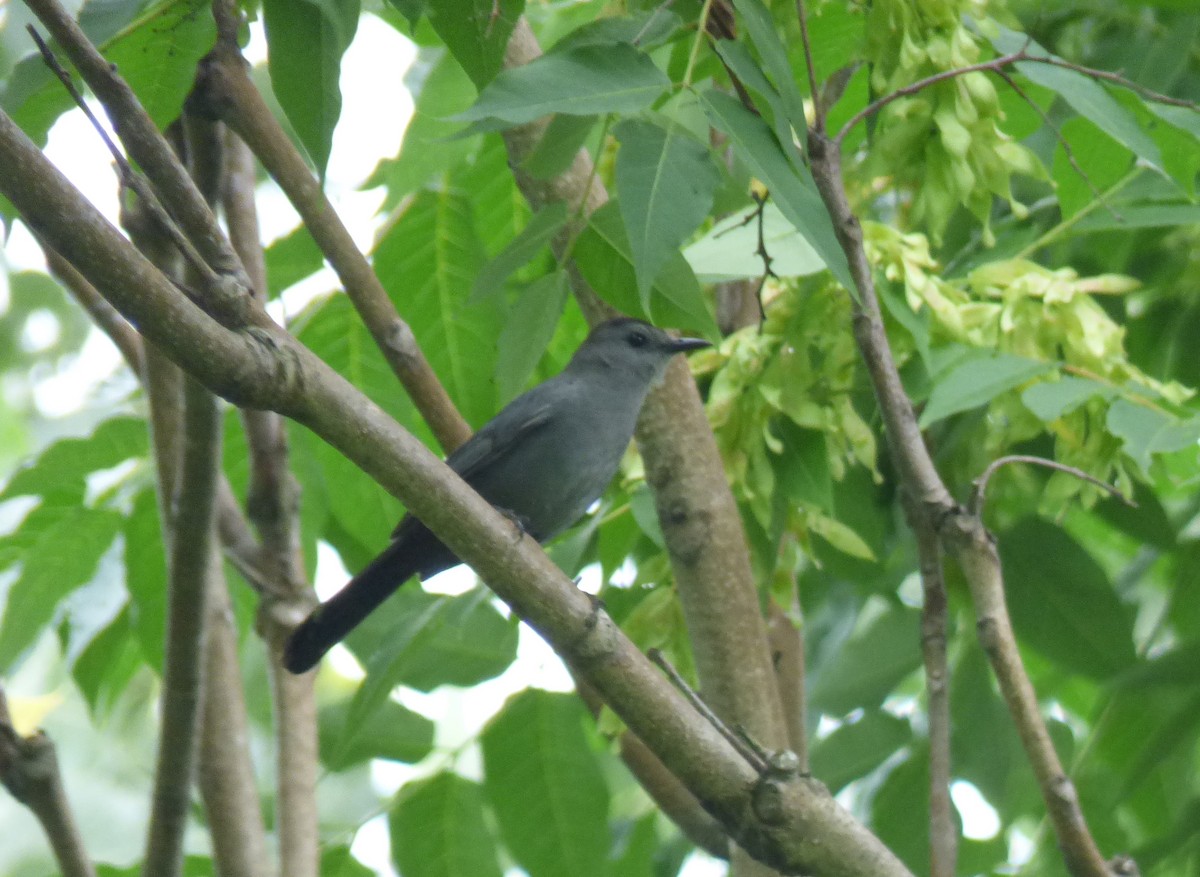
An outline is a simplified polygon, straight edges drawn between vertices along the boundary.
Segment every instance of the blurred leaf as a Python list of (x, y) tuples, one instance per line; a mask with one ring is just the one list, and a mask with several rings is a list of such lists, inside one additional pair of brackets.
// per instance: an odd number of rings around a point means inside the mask
[(518, 635), (516, 617), (504, 618), (491, 603), (491, 591), (481, 587), (457, 597), (428, 594), (410, 585), (394, 594), (350, 636), (348, 643), (368, 671), (350, 706), (345, 724), (350, 728), (363, 728), (397, 685), (404, 685), (427, 692), (441, 685), (471, 686), (502, 673), (515, 660)]
[(805, 139), (807, 129), (804, 104), (795, 80), (792, 65), (770, 11), (761, 0), (733, 0), (733, 4), (763, 63), (763, 69), (772, 78), (774, 87), (780, 97), (780, 105), (793, 132), (783, 142), (790, 146), (793, 136), (801, 141)]
[(592, 721), (576, 696), (528, 689), (512, 698), (484, 731), (481, 739), (485, 774), (484, 789), (496, 815), (506, 847), (531, 877), (607, 875), (608, 831), (608, 791), (596, 759), (583, 732), (583, 723)]
[(929, 860), (929, 789), (928, 746), (923, 740), (922, 746), (899, 764), (889, 773), (872, 797), (870, 804), (870, 816), (871, 824), (882, 841), (916, 874), (927, 869)]
[(95, 472), (111, 468), (130, 458), (146, 456), (148, 443), (146, 422), (135, 417), (116, 417), (100, 423), (91, 435), (85, 438), (72, 438), (62, 439), (47, 447), (35, 461), (18, 470), (0, 493), (0, 500), (23, 495), (41, 495), (46, 493), (69, 491), (77, 494), (82, 500), (87, 476)]
[(984, 405), (999, 395), (1020, 385), (1031, 379), (1052, 369), (1052, 365), (1008, 354), (998, 354), (993, 356), (971, 359), (955, 367), (947, 374), (937, 380), (929, 401), (920, 418), (920, 426), (925, 427), (954, 414)]
[(123, 516), (111, 510), (88, 508), (76, 505), (68, 499), (68, 504), (50, 509), (50, 500), (27, 516), (15, 533), (0, 539), (0, 550), (8, 543), (23, 543), (25, 549), (20, 553), (21, 573), (9, 588), (0, 625), (0, 669), (9, 671), (16, 660), (37, 638), (53, 617), (61, 600), (92, 577), (102, 554), (108, 549), (119, 532)]
[(1097, 192), (1105, 193), (1115, 186), (1131, 169), (1133, 160), (1129, 152), (1102, 129), (1086, 119), (1072, 118), (1061, 124), (1060, 135), (1071, 148), (1070, 158), (1061, 142), (1055, 149), (1051, 172), (1064, 219), (1069, 219), (1086, 209), (1092, 215), (1105, 215), (1113, 222), (1119, 223), (1121, 214), (1102, 196), (1097, 198)]
[(1103, 569), (1083, 547), (1060, 528), (1040, 519), (1028, 518), (998, 535), (1009, 609), (1019, 639), (1066, 670), (1097, 679), (1106, 679), (1131, 666), (1135, 662), (1131, 609), (1121, 603)]
[(772, 200), (800, 232), (833, 273), (834, 278), (853, 295), (857, 295), (845, 256), (838, 242), (829, 216), (808, 171), (791, 163), (765, 122), (745, 108), (734, 98), (713, 89), (702, 93), (701, 98), (711, 123), (729, 137), (739, 156), (748, 164), (752, 171), (770, 190)]
[(696, 278), (682, 256), (678, 254), (668, 260), (655, 282), (649, 301), (650, 311), (645, 310), (638, 292), (630, 247), (617, 202), (611, 200), (589, 216), (589, 224), (577, 239), (573, 254), (577, 266), (597, 294), (623, 313), (661, 325), (694, 330), (709, 338), (718, 338), (717, 328)]
[(273, 298), (277, 296), (285, 289), (317, 272), (323, 266), (323, 256), (307, 227), (301, 224), (287, 234), (273, 241), (264, 251), (267, 271), (269, 297)]
[(567, 206), (565, 202), (559, 201), (547, 205), (536, 212), (519, 234), (508, 243), (502, 251), (480, 268), (473, 286), (471, 301), (500, 292), (508, 278), (546, 247), (561, 230), (567, 218)]
[(105, 52), (106, 60), (115, 65), (157, 127), (162, 131), (180, 116), (184, 101), (194, 87), (197, 63), (213, 48), (216, 32), (210, 5), (200, 0), (178, 0), (153, 7), (153, 11), (139, 22), (138, 26), (113, 43)]
[(1123, 441), (1125, 451), (1145, 471), (1149, 469), (1151, 454), (1178, 451), (1193, 446), (1200, 440), (1200, 415), (1184, 421), (1173, 417), (1156, 408), (1137, 404), (1126, 399), (1118, 399), (1109, 408), (1106, 424), (1110, 432)]
[(668, 8), (658, 6), (650, 9), (632, 12), (628, 15), (602, 17), (585, 23), (555, 42), (551, 51), (558, 52), (589, 45), (606, 46), (618, 43), (625, 43), (645, 49), (651, 48), (661, 44), (676, 34), (682, 24), (679, 16)]
[[(1162, 170), (1162, 158), (1157, 146), (1125, 108), (1120, 105), (1098, 82), (1077, 71), (1040, 62), (1020, 62), (1015, 66), (1030, 81), (1056, 92), (1079, 113), (1155, 168)], [(1024, 49), (1029, 54), (1036, 56), (1055, 57), (1025, 35), (1001, 27), (992, 42), (1000, 53), (1009, 53)]]
[(569, 295), (568, 278), (564, 272), (556, 272), (538, 279), (521, 292), (511, 310), (498, 342), (497, 381), (501, 404), (506, 404), (524, 389), (551, 340)]
[(823, 660), (811, 687), (811, 703), (813, 708), (833, 716), (841, 716), (860, 708), (866, 709), (878, 707), (903, 679), (920, 665), (919, 620), (917, 611), (897, 605), (893, 605), (861, 624), (835, 655)]
[(502, 872), (497, 859), (496, 846), (490, 832), (480, 786), (455, 774), (443, 772), (427, 779), (407, 784), (401, 791), (396, 804), (389, 814), (389, 828), (393, 861), (397, 869), (407, 877), (501, 877)]
[(428, 6), (430, 21), (457, 61), (467, 73), (477, 88), (481, 89), (495, 78), (503, 65), (504, 53), (515, 24), (520, 19), (525, 7), (524, 0), (443, 0)]
[(814, 777), (827, 785), (831, 793), (835, 794), (851, 782), (864, 777), (884, 762), (896, 751), (911, 741), (913, 735), (908, 722), (881, 710), (871, 710), (856, 721), (842, 725), (827, 736), (814, 742), (811, 754), (811, 771)]
[(414, 98), (413, 116), (405, 131), (398, 156), (381, 161), (363, 188), (385, 185), (389, 192), (383, 209), (392, 209), (407, 195), (432, 183), (437, 176), (459, 166), (480, 148), (480, 138), (451, 138), (462, 127), (448, 118), (470, 105), (475, 95), (475, 90), (463, 67), (445, 50), (421, 49), (415, 64), (406, 75), (404, 82)]
[(321, 762), (332, 771), (341, 771), (374, 758), (416, 764), (433, 750), (435, 727), (433, 721), (389, 699), (368, 715), (365, 720), (354, 725), (348, 723), (350, 702), (344, 701), (323, 707), (319, 713)]
[(1021, 394), (1022, 402), (1042, 421), (1051, 421), (1071, 412), (1088, 399), (1099, 396), (1107, 401), (1115, 397), (1119, 393), (1115, 388), (1089, 379), (1070, 376), (1064, 376), (1057, 380), (1041, 382), (1032, 385)]
[(630, 119), (618, 124), (613, 132), (621, 144), (616, 163), (616, 179), (620, 207), (630, 243), (639, 294), (647, 311), (650, 290), (662, 267), (706, 217), (711, 207), (719, 176), (706, 145), (696, 140), (678, 124), (670, 123), (666, 129), (652, 122)]
[(124, 524), (124, 560), (127, 586), (130, 595), (129, 620), (144, 659), (156, 673), (161, 673), (164, 658), (166, 627), (165, 621), (166, 613), (167, 565), (156, 494), (152, 489), (142, 490), (135, 498), (132, 510)]
[(647, 107), (669, 87), (670, 81), (645, 54), (622, 42), (603, 46), (586, 46), (541, 56), (528, 64), (500, 72), (482, 92), (474, 105), (454, 118), (461, 123), (493, 119), (512, 125), (524, 124), (553, 113), (588, 115), (608, 113), (630, 113)]
[[(764, 273), (763, 258), (757, 253), (760, 229), (751, 207), (721, 220), (701, 238), (684, 249), (685, 257), (702, 282), (722, 282), (739, 279), (761, 277)], [(761, 228), (763, 243), (771, 259), (770, 268), (780, 278), (807, 276), (825, 270), (825, 264), (805, 239), (773, 202), (768, 202), (763, 209)]]
[(263, 12), (269, 51), (269, 69), (274, 93), (313, 162), (319, 176), (323, 178), (331, 149), (333, 132), (341, 113), (340, 70), (342, 57), (354, 37), (358, 24), (360, 9), (359, 0), (263, 0)]
[(595, 127), (598, 117), (593, 115), (579, 115), (555, 114), (534, 149), (522, 163), (521, 168), (536, 179), (551, 180), (569, 169)]
[(502, 327), (503, 302), (492, 298), (471, 302), (470, 292), (486, 256), (474, 223), (470, 194), (462, 191), (418, 192), (379, 241), (372, 255), (376, 272), (414, 332), (432, 366), (467, 421), (478, 427), (495, 415), (498, 407), (495, 383), (496, 340)]
[(72, 677), (86, 700), (94, 721), (99, 721), (107, 712), (121, 695), (135, 672), (143, 663), (142, 653), (131, 631), (128, 609), (124, 609), (108, 625), (98, 632), (74, 660), (71, 669)]

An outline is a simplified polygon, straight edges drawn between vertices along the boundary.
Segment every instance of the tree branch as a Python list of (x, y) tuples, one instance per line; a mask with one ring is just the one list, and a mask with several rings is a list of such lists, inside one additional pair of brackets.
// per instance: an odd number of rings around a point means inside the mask
[(95, 868), (87, 853), (64, 790), (54, 743), (41, 731), (23, 737), (13, 727), (4, 689), (0, 686), (0, 781), (13, 797), (30, 810), (42, 826), (64, 877), (95, 877)]
[(209, 386), (237, 403), (266, 407), (294, 416), (392, 492), (565, 658), (745, 849), (782, 870), (817, 872), (834, 876), (898, 877), (908, 873), (895, 856), (833, 800), (818, 782), (796, 775), (759, 777), (689, 706), (591, 598), (579, 591), (530, 539), (513, 540), (512, 524), (469, 488), (430, 451), (313, 354), (282, 331), (234, 332), (212, 321), (143, 258), (70, 185), (5, 114), (0, 114), (0, 190), (49, 244), (67, 257), (126, 318), (135, 321), (145, 336)]
[(924, 527), (936, 533), (945, 549), (957, 559), (969, 583), (974, 601), (980, 634), (1037, 778), (1068, 867), (1078, 877), (1108, 877), (1107, 867), (1088, 829), (1071, 784), (1062, 770), (1037, 707), (1036, 697), (1021, 662), (1005, 605), (998, 555), (991, 537), (977, 517), (966, 513), (954, 502), (938, 474), (920, 432), (914, 412), (899, 377), (886, 335), (858, 218), (850, 207), (841, 172), (840, 138), (858, 121), (901, 95), (962, 73), (1023, 60), (1040, 60), (1020, 52), (984, 64), (936, 75), (877, 101), (853, 118), (833, 140), (813, 130), (808, 137), (813, 176), (849, 264), (858, 295), (853, 302), (854, 334), (881, 410), (890, 452), (910, 504), (910, 515)]
[(383, 355), (446, 453), (453, 450), (472, 434), (427, 361), (410, 327), (402, 320), (388, 294), (327, 199), (319, 183), (254, 86), (236, 43), (223, 39), (203, 63), (198, 78), (199, 101), (208, 112), (221, 119), (242, 138), (282, 188), (343, 285), (346, 292)]
[(947, 596), (942, 568), (942, 548), (930, 520), (905, 500), (906, 515), (916, 538), (917, 553), (923, 592), (921, 623), (921, 640), (925, 673), (930, 757), (929, 766), (929, 797), (930, 877), (955, 877), (957, 861), (958, 829), (949, 789), (952, 780), (949, 681), (947, 663)]
[(215, 520), (214, 511), (215, 488), (220, 462), (220, 420), (216, 398), (194, 379), (185, 378), (185, 430), (174, 533), (170, 553), (166, 646), (163, 673), (162, 722), (143, 875), (165, 877), (181, 874), (183, 832), (186, 825), (198, 741), (207, 592), (213, 564)]
[[(281, 666), (281, 644), (311, 606), (314, 597), (305, 572), (300, 546), (300, 487), (291, 470), (285, 425), (278, 413), (244, 408), (241, 413), (249, 450), (250, 482), (247, 509), (261, 540), (262, 573), (273, 586), (260, 605), (259, 626), (266, 641), (273, 699), (276, 764), (276, 830), (279, 840), (280, 873), (292, 877), (316, 877), (319, 867), (319, 824), (316, 795), (318, 765), (317, 712), (313, 673), (296, 678)], [(265, 298), (266, 270), (261, 246), (254, 194), (256, 176), (253, 153), (238, 136), (229, 131), (223, 203), (231, 240), (255, 286)]]

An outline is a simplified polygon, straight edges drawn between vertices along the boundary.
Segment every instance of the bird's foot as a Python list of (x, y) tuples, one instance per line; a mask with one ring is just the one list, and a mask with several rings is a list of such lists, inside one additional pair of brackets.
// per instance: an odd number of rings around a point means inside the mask
[(498, 512), (510, 521), (513, 525), (516, 531), (514, 542), (519, 542), (521, 538), (527, 535), (531, 535), (529, 527), (529, 519), (512, 510), (501, 507), (496, 507)]

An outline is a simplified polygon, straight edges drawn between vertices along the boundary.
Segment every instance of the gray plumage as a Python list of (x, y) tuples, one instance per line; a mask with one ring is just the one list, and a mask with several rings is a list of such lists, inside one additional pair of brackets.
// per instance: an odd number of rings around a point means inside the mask
[[(447, 458), (446, 463), (493, 506), (515, 516), (528, 534), (543, 542), (575, 523), (605, 490), (631, 440), (643, 401), (675, 354), (708, 345), (699, 339), (676, 339), (642, 321), (621, 318), (597, 325), (561, 373), (518, 397)], [(305, 672), (413, 574), (427, 578), (460, 562), (419, 520), (409, 514), (400, 523), (389, 546), (331, 599), (315, 610), (292, 634), (285, 651), (284, 665), (294, 673)]]

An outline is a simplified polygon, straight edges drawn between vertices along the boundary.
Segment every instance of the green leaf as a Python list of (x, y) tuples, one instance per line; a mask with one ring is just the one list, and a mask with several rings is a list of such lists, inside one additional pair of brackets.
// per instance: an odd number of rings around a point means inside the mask
[(605, 46), (584, 46), (564, 52), (543, 55), (525, 66), (504, 70), (484, 89), (474, 105), (456, 117), (456, 121), (469, 122), (495, 119), (512, 125), (523, 124), (552, 113), (591, 115), (607, 113), (631, 113), (647, 107), (669, 87), (670, 81), (645, 54), (624, 43)]
[(712, 124), (729, 136), (734, 148), (751, 170), (770, 190), (772, 199), (830, 269), (834, 277), (853, 295), (857, 295), (845, 256), (838, 242), (829, 216), (807, 169), (793, 165), (764, 121), (741, 105), (737, 100), (721, 92), (711, 89), (701, 94), (701, 100)]
[(1114, 388), (1089, 379), (1070, 376), (1064, 376), (1055, 381), (1040, 382), (1029, 387), (1021, 394), (1022, 402), (1042, 421), (1049, 422), (1069, 413), (1091, 398), (1098, 396), (1108, 401), (1116, 396), (1118, 391)]
[(341, 98), (339, 80), (341, 59), (354, 37), (358, 24), (360, 8), (359, 0), (264, 0), (263, 11), (269, 50), (269, 70), (274, 93), (322, 178), (329, 158), (334, 130), (341, 112)]
[(706, 217), (711, 207), (720, 176), (710, 157), (707, 146), (696, 140), (677, 123), (670, 122), (667, 128), (642, 120), (625, 120), (613, 130), (621, 144), (616, 163), (616, 180), (620, 206), (631, 247), (639, 295), (647, 309), (650, 290), (662, 267)]
[(521, 292), (510, 312), (508, 320), (498, 342), (497, 371), (497, 382), (502, 404), (507, 404), (524, 389), (551, 341), (569, 295), (568, 277), (562, 272), (556, 272), (538, 279)]
[(71, 438), (59, 440), (45, 449), (36, 461), (17, 471), (0, 494), (0, 500), (23, 495), (41, 495), (51, 492), (72, 491), (82, 499), (87, 476), (94, 472), (111, 468), (130, 458), (146, 456), (148, 444), (146, 423), (140, 419), (131, 417), (116, 417), (102, 422), (87, 438)]
[(1158, 409), (1135, 403), (1126, 399), (1119, 399), (1109, 407), (1106, 424), (1109, 431), (1123, 441), (1125, 452), (1144, 470), (1149, 470), (1151, 454), (1168, 453), (1194, 446), (1200, 438), (1200, 415), (1185, 421), (1171, 416)]
[(167, 567), (156, 494), (152, 489), (142, 490), (135, 498), (132, 510), (124, 525), (124, 559), (127, 589), (130, 595), (129, 620), (144, 659), (156, 673), (161, 673), (165, 651)]
[(660, 45), (675, 35), (682, 25), (680, 17), (662, 5), (622, 16), (605, 16), (585, 23), (557, 41), (550, 51), (559, 52), (588, 45), (607, 46), (622, 43), (646, 49)]
[[(780, 96), (782, 109), (791, 128), (802, 142), (805, 138), (806, 120), (803, 99), (795, 81), (791, 62), (788, 57), (787, 50), (779, 36), (780, 31), (762, 0), (734, 0), (734, 7), (763, 61), (763, 67), (774, 81), (775, 90)], [(783, 142), (790, 146), (792, 140), (791, 135)]]
[(21, 554), (21, 574), (8, 590), (0, 630), (0, 670), (8, 671), (25, 649), (34, 642), (53, 617), (61, 600), (93, 577), (101, 557), (119, 533), (122, 516), (112, 510), (88, 508), (72, 504), (63, 506), (50, 515), (29, 514), (15, 533), (0, 540), (0, 547), (14, 539), (24, 543), (25, 549)]
[(869, 620), (864, 619), (851, 637), (842, 645), (835, 658), (829, 657), (815, 676), (811, 697), (813, 708), (834, 716), (844, 715), (855, 709), (878, 707), (902, 679), (919, 666), (921, 661), (918, 612), (899, 606), (893, 606)]
[(467, 687), (494, 677), (505, 670), (515, 659), (518, 633), (516, 617), (504, 618), (492, 604), (491, 592), (483, 586), (460, 596), (431, 595), (410, 586), (395, 593), (350, 636), (348, 644), (366, 668), (368, 675), (353, 698), (346, 721), (348, 729), (361, 728), (388, 697), (393, 688), (402, 684), (426, 692), (444, 684)]
[(1053, 369), (1051, 365), (1008, 354), (1001, 354), (991, 357), (971, 359), (958, 365), (936, 383), (919, 421), (922, 428), (954, 414), (984, 405), (1001, 394), (1016, 387), (1037, 376)]
[(292, 285), (312, 275), (322, 267), (323, 255), (305, 225), (301, 224), (287, 234), (273, 241), (264, 251), (267, 272), (269, 297), (273, 298)]
[(496, 845), (490, 831), (480, 786), (452, 773), (442, 772), (428, 779), (406, 785), (400, 793), (397, 803), (389, 815), (392, 856), (397, 869), (407, 877), (501, 877), (502, 872), (497, 860)]
[(913, 735), (908, 722), (881, 710), (872, 710), (854, 722), (845, 724), (833, 731), (830, 735), (815, 742), (811, 755), (811, 769), (813, 776), (825, 784), (834, 795), (851, 782), (864, 777), (884, 762), (896, 751), (910, 742)]
[(213, 48), (216, 35), (210, 4), (197, 0), (180, 0), (157, 6), (128, 37), (116, 41), (104, 54), (116, 66), (158, 128), (163, 130), (180, 116), (184, 101), (194, 87), (197, 63)]
[(405, 131), (398, 156), (380, 162), (363, 188), (385, 185), (389, 192), (383, 208), (395, 208), (404, 196), (431, 183), (437, 176), (459, 166), (480, 148), (479, 137), (453, 138), (461, 126), (447, 118), (469, 106), (475, 97), (475, 89), (463, 68), (451, 55), (443, 50), (420, 49), (416, 63), (403, 80), (414, 99), (413, 115)]
[(414, 196), (375, 248), (373, 259), (376, 272), (414, 332), (429, 361), (465, 418), (477, 427), (495, 415), (498, 405), (494, 381), (497, 338), (503, 325), (503, 300), (491, 297), (472, 302), (469, 294), (486, 255), (476, 228), (471, 194), (457, 189), (452, 191), (422, 191)]
[(524, 171), (537, 179), (550, 180), (568, 170), (585, 144), (596, 125), (598, 116), (556, 114), (551, 119), (534, 149), (522, 163)]
[(479, 270), (472, 289), (471, 302), (476, 301), (480, 298), (500, 291), (509, 277), (547, 247), (562, 228), (567, 218), (567, 203), (558, 200), (543, 207), (535, 213), (517, 236), (509, 242), (507, 246)]
[(106, 626), (98, 632), (76, 657), (71, 666), (72, 677), (86, 700), (94, 721), (99, 721), (123, 693), (133, 675), (143, 663), (141, 650), (131, 631), (128, 608), (125, 608)]
[[(701, 238), (688, 246), (682, 253), (702, 282), (715, 283), (764, 276), (764, 261), (757, 252), (760, 232), (760, 219), (755, 217), (756, 209), (748, 208), (721, 220)], [(780, 278), (806, 276), (826, 270), (825, 264), (806, 240), (773, 202), (767, 202), (761, 216), (762, 243), (771, 259), (770, 268)]]
[(1114, 206), (1117, 215), (1101, 208), (1081, 219), (1074, 227), (1075, 233), (1146, 228), (1163, 228), (1200, 224), (1200, 205), (1168, 203), (1148, 203), (1144, 204), (1118, 204)]
[(591, 721), (576, 696), (529, 689), (515, 696), (486, 728), (481, 737), (485, 775), (484, 788), (497, 818), (505, 845), (531, 877), (585, 877), (607, 875), (608, 831), (608, 791), (599, 766), (583, 732), (583, 722)]
[(433, 750), (435, 726), (431, 720), (393, 701), (388, 698), (358, 726), (349, 726), (349, 700), (321, 708), (319, 718), (320, 759), (332, 771), (342, 771), (373, 758), (416, 764)]
[(998, 536), (1009, 609), (1019, 639), (1065, 669), (1096, 679), (1106, 679), (1130, 667), (1135, 660), (1131, 609), (1121, 603), (1104, 571), (1088, 551), (1060, 528), (1042, 520), (1027, 518)]
[(1103, 203), (1097, 203), (1096, 191), (1105, 192), (1121, 181), (1132, 165), (1132, 157), (1126, 149), (1087, 119), (1070, 117), (1060, 128), (1060, 136), (1071, 148), (1072, 164), (1063, 145), (1059, 143), (1055, 150), (1051, 171), (1064, 218), (1070, 218), (1087, 207), (1094, 215), (1104, 214), (1114, 221), (1119, 221), (1117, 214)]
[(710, 338), (718, 337), (718, 330), (696, 279), (686, 261), (678, 252), (667, 261), (653, 287), (649, 313), (644, 309), (638, 292), (631, 252), (618, 202), (611, 200), (589, 216), (589, 224), (577, 239), (573, 254), (576, 264), (587, 281), (598, 294), (621, 312), (659, 324), (697, 331)]
[(476, 87), (481, 89), (495, 78), (503, 66), (505, 49), (516, 23), (524, 12), (525, 6), (524, 0), (440, 0), (428, 6), (429, 20), (456, 60), (468, 74)]
[[(1076, 111), (1159, 171), (1163, 168), (1162, 157), (1157, 146), (1152, 139), (1137, 123), (1136, 119), (1097, 82), (1080, 72), (1045, 63), (1027, 61), (1017, 63), (1016, 68), (1030, 81), (1050, 89), (1059, 95)], [(1024, 49), (1028, 54), (1061, 60), (1044, 49), (1026, 35), (1000, 27), (998, 36), (991, 40), (1000, 53), (1010, 53)]]

